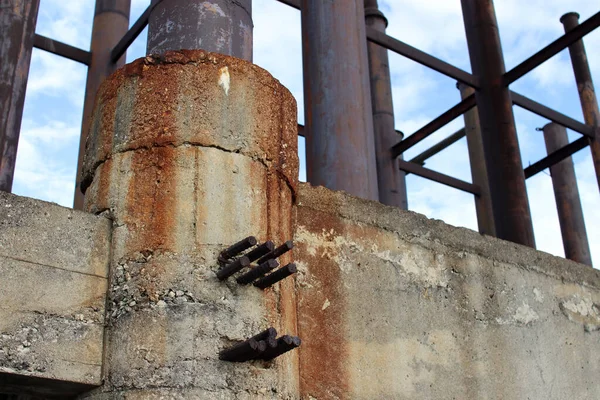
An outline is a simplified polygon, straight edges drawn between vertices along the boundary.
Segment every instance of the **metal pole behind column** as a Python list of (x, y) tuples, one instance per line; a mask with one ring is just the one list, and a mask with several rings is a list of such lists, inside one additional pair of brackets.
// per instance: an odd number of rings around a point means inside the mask
[(480, 88), (476, 94), (477, 104), (481, 126), (484, 151), (493, 210), (493, 214), (497, 237), (535, 248), (535, 243), (518, 140), (509, 89), (503, 83), (505, 68), (496, 18), (492, 0), (461, 0), (472, 71), (480, 79)]
[[(475, 197), (475, 203), (479, 232), (485, 234), (492, 236), (496, 236), (491, 199), (490, 195), (488, 177), (483, 148), (482, 136), (479, 116), (477, 108), (473, 108), (463, 115), (465, 123), (465, 130), (469, 155), (470, 166), (473, 183), (479, 186), (481, 194)], [(474, 89), (462, 83), (458, 83), (457, 86), (460, 91), (462, 100), (474, 93)]]
[[(598, 129), (600, 126), (600, 112), (586, 53), (583, 41), (579, 40), (568, 47), (574, 71), (581, 103), (586, 124), (596, 127), (596, 139), (589, 139), (589, 142), (599, 187), (600, 189), (600, 133)], [(579, 25), (579, 14), (572, 12), (562, 16), (560, 20), (564, 26), (565, 32), (569, 32)]]
[(111, 51), (128, 30), (130, 13), (130, 6), (131, 0), (97, 0), (96, 4), (92, 31), (91, 46), (91, 52), (92, 56), (90, 65), (88, 69), (83, 114), (82, 127), (80, 139), (77, 174), (74, 202), (74, 209), (83, 209), (84, 196), (80, 189), (82, 166), (90, 120), (93, 110), (97, 90), (105, 78), (125, 63), (126, 57), (125, 53), (115, 64), (111, 60)]
[[(563, 242), (565, 257), (574, 261), (592, 266), (592, 262), (583, 214), (577, 184), (572, 158), (568, 157), (551, 167), (550, 169)], [(563, 126), (553, 123), (549, 123), (543, 127), (544, 137), (548, 154), (568, 145), (569, 141), (566, 130)]]
[(12, 188), (25, 96), (39, 6), (39, 0), (3, 0), (0, 9), (0, 190), (10, 192)]
[[(387, 49), (374, 43), (367, 43), (371, 89), (371, 100), (373, 111), (374, 132), (378, 187), (379, 191), (379, 201), (384, 204), (398, 207), (402, 209), (408, 209), (405, 176), (405, 172), (399, 169), (396, 160), (390, 156), (390, 148), (402, 140), (402, 136), (397, 134), (395, 129), (391, 79), (390, 74), (388, 53)], [(378, 8), (377, 0), (364, 0), (365, 8), (366, 25), (385, 33), (387, 25), (387, 20), (382, 12)]]
[(378, 200), (378, 187), (369, 78), (364, 9), (363, 0), (330, 1), (314, 0), (301, 0), (301, 9), (303, 48), (305, 115), (307, 131), (306, 143), (308, 180), (314, 185), (322, 185), (334, 190), (344, 190), (353, 195), (367, 199)]

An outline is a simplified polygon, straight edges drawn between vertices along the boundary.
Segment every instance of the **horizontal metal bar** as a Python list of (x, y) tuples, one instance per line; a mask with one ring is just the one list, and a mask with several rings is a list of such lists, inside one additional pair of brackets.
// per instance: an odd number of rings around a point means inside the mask
[(299, 10), (300, 10), (300, 0), (277, 0), (280, 2), (287, 5)]
[(476, 105), (475, 94), (473, 93), (456, 105), (411, 135), (391, 148), (392, 156), (395, 158), (433, 133), (460, 116), (472, 108)]
[(419, 165), (424, 165), (426, 160), (432, 157), (442, 151), (456, 142), (463, 138), (466, 134), (465, 128), (461, 128), (461, 129), (444, 139), (439, 142), (410, 160), (410, 162), (415, 163)]
[(151, 13), (156, 6), (161, 3), (161, 0), (151, 3), (131, 27), (128, 31), (112, 50), (111, 53), (111, 59), (113, 63), (116, 63), (122, 55), (126, 53), (126, 52), (129, 47), (141, 33), (148, 24), (149, 18)]
[[(306, 137), (304, 129), (305, 129), (304, 125), (300, 124), (298, 124), (298, 136), (302, 137)], [(396, 134), (397, 134), (402, 137), (404, 135), (401, 131), (397, 130), (395, 130)]]
[(578, 151), (589, 145), (589, 139), (585, 137), (581, 137), (573, 142), (553, 152), (544, 158), (524, 169), (525, 178), (527, 179), (567, 158)]
[(594, 128), (578, 121), (563, 114), (515, 92), (511, 90), (511, 97), (514, 104), (548, 119), (565, 127), (573, 130), (594, 139)]
[(398, 165), (401, 170), (412, 173), (414, 174), (434, 181), (478, 196), (480, 195), (480, 187), (476, 185), (457, 179), (430, 169), (425, 168), (419, 165), (401, 159), (397, 159)]
[(479, 86), (477, 77), (469, 73), (439, 59), (396, 39), (370, 27), (366, 27), (367, 39), (379, 45), (432, 69), (458, 81), (477, 89)]
[(504, 75), (504, 84), (507, 86), (515, 81), (572, 44), (600, 26), (600, 11), (579, 25), (533, 55), (506, 73)]
[(89, 66), (91, 62), (91, 52), (83, 50), (49, 38), (35, 33), (34, 42), (34, 47), (66, 58)]

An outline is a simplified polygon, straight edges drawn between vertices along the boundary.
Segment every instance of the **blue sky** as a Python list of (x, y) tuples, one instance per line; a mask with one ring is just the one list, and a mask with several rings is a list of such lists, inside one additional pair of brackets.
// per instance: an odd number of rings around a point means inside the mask
[[(34, 49), (27, 92), (13, 191), (19, 194), (71, 206), (73, 195), (86, 72), (83, 65)], [(380, 6), (389, 20), (388, 34), (470, 72), (470, 67), (459, 0), (379, 0)], [(582, 22), (600, 9), (592, 0), (549, 0), (495, 0), (507, 71), (564, 33), (559, 17), (570, 11), (580, 12)], [(254, 62), (266, 69), (290, 89), (298, 102), (299, 122), (303, 123), (302, 73), (299, 12), (274, 0), (253, 0), (254, 32)], [(460, 98), (455, 81), (390, 52), (396, 128), (410, 134), (458, 102)], [(579, 120), (583, 119), (568, 52), (564, 51), (512, 85), (512, 89)], [(473, 196), (411, 175), (407, 179), (410, 209), (454, 225), (477, 229)], [(41, 0), (37, 33), (89, 50), (94, 5), (94, 0)], [(550, 175), (545, 171), (526, 181), (537, 245), (540, 250), (562, 256), (563, 252)], [(587, 147), (575, 155), (574, 160), (592, 255), (596, 266), (600, 265), (600, 196), (589, 151)], [(515, 106), (515, 113), (523, 162), (525, 167), (546, 155), (543, 135), (534, 129), (550, 122)], [(471, 181), (465, 138), (427, 162), (426, 166), (467, 181)], [(600, 87), (600, 53), (591, 50), (600, 48), (600, 30), (586, 36), (585, 43), (596, 86)], [(463, 126), (463, 119), (459, 118), (406, 153), (406, 158), (410, 158)], [(131, 61), (144, 55), (146, 35), (145, 31), (129, 50), (127, 60)], [(132, 0), (132, 24), (149, 4), (149, 0)], [(303, 164), (304, 145), (300, 140), (299, 153)], [(572, 141), (580, 136), (576, 133), (569, 132)], [(306, 176), (301, 163), (301, 180)]]

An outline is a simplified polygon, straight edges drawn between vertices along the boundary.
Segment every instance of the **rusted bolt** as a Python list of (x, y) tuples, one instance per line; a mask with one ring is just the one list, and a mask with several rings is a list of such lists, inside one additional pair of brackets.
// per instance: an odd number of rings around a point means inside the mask
[(248, 284), (260, 278), (277, 267), (279, 265), (277, 261), (273, 259), (270, 259), (237, 278), (237, 282), (243, 285)]
[(220, 280), (225, 280), (230, 276), (234, 274), (250, 264), (250, 260), (247, 256), (243, 256), (231, 263), (223, 267), (216, 272), (217, 278)]
[(226, 249), (222, 251), (220, 255), (222, 259), (226, 260), (231, 258), (237, 255), (247, 249), (257, 244), (257, 240), (254, 236), (250, 236), (232, 245)]
[(274, 249), (274, 245), (272, 241), (267, 241), (251, 251), (246, 254), (246, 255), (249, 259), (251, 263), (252, 262), (260, 258)]
[(264, 289), (276, 283), (297, 272), (297, 266), (293, 263), (289, 264), (262, 278), (254, 282), (254, 286), (255, 286), (261, 289)]
[(258, 341), (252, 338), (247, 340), (232, 347), (228, 349), (222, 350), (219, 354), (219, 359), (226, 361), (239, 362), (247, 361), (257, 357), (266, 350), (267, 346), (266, 341)]
[(261, 358), (265, 360), (270, 360), (275, 358), (301, 345), (301, 341), (299, 337), (285, 335), (277, 339), (276, 347), (267, 346), (267, 349), (261, 354)]
[(286, 241), (284, 244), (278, 247), (270, 252), (259, 259), (257, 263), (261, 264), (270, 259), (274, 259), (279, 257), (287, 252), (293, 248), (293, 242), (291, 241)]
[(271, 327), (267, 329), (250, 338), (251, 339), (253, 339), (257, 341), (266, 340), (269, 338), (276, 338), (277, 334), (277, 332), (275, 328)]

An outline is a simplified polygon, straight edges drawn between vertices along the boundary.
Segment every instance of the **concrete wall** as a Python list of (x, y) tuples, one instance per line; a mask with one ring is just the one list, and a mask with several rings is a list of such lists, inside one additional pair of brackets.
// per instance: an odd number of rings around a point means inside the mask
[(466, 229), (456, 228), (411, 212), (406, 212), (325, 189), (301, 185), (297, 198), (294, 257), (300, 269), (297, 283), (299, 336), (304, 340), (300, 351), (300, 396), (307, 399), (600, 399), (600, 271), (508, 242), (484, 236)]
[(53, 204), (0, 192), (0, 393), (6, 393), (18, 386), (31, 392), (60, 394), (71, 393), (99, 384), (101, 379), (102, 344), (111, 224), (108, 219), (69, 209)]

